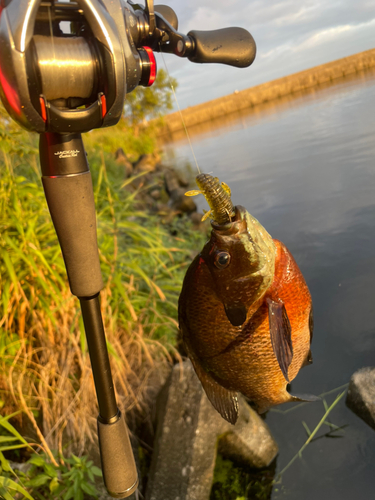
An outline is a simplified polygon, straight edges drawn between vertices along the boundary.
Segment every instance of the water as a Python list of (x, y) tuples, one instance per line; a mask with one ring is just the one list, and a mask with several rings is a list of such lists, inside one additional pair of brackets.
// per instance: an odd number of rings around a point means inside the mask
[[(334, 389), (348, 382), (352, 373), (363, 366), (375, 366), (375, 71), (368, 72), (274, 103), (191, 130), (192, 142), (201, 170), (216, 175), (231, 186), (233, 203), (244, 205), (267, 229), (273, 237), (282, 240), (294, 255), (306, 279), (313, 297), (315, 317), (315, 329), (312, 349), (315, 364), (302, 370), (292, 385), (293, 392), (320, 394)], [(347, 408), (344, 397), (328, 418), (334, 425), (347, 426), (334, 437), (324, 436), (330, 429), (325, 424), (304, 452), (283, 475), (282, 484), (274, 487), (271, 499), (316, 499), (345, 500), (373, 498), (375, 487), (375, 432)], [(266, 420), (279, 445), (276, 474), (280, 472), (308, 438), (302, 420), (313, 430), (324, 414), (323, 403), (314, 403), (286, 411), (293, 406), (285, 405), (267, 414)], [(180, 136), (173, 142), (164, 146), (166, 157), (176, 165), (194, 164), (186, 140)], [(340, 390), (325, 397), (329, 405)], [(200, 208), (206, 207), (202, 198)]]

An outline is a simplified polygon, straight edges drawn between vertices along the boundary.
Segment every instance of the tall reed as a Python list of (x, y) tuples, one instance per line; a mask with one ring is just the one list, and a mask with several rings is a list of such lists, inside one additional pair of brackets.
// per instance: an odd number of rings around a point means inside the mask
[[(89, 442), (95, 441), (97, 406), (90, 364), (78, 302), (69, 291), (64, 264), (45, 200), (38, 173), (35, 140), (24, 132), (18, 132), (21, 136), (9, 135), (4, 127), (0, 131), (0, 149), (0, 290), (0, 404), (5, 414), (21, 408), (28, 418), (20, 424), (25, 432), (36, 435), (45, 449), (62, 449), (66, 446), (81, 454)], [(174, 347), (177, 330), (177, 299), (183, 275), (194, 247), (199, 248), (201, 238), (187, 228), (188, 239), (172, 236), (156, 217), (134, 208), (135, 192), (130, 190), (106, 155), (92, 151), (91, 163), (97, 212), (100, 256), (105, 286), (101, 294), (101, 305), (104, 318), (113, 375), (120, 404), (134, 420), (139, 413), (146, 414), (151, 393), (158, 387), (173, 356), (177, 354)]]

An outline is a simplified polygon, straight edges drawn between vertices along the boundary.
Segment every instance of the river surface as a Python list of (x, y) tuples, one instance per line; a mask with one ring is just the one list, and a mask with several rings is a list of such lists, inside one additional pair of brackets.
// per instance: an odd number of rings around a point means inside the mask
[[(366, 366), (375, 366), (375, 70), (367, 72), (257, 108), (241, 115), (234, 115), (190, 131), (195, 154), (202, 171), (216, 175), (231, 186), (233, 203), (242, 205), (263, 224), (273, 237), (282, 240), (293, 254), (305, 277), (313, 297), (315, 322), (312, 349), (314, 364), (303, 369), (292, 383), (292, 393), (328, 394), (324, 398), (329, 406), (356, 370)], [(375, 494), (375, 432), (345, 406), (345, 395), (330, 414), (328, 421), (344, 429), (331, 433), (329, 425), (323, 425), (312, 442), (283, 474), (281, 484), (273, 486), (271, 499), (336, 500), (371, 499)], [(297, 406), (285, 405), (267, 413), (266, 420), (280, 448), (275, 474), (280, 473), (302, 446), (308, 437), (303, 421), (312, 432), (326, 411), (322, 402)], [(166, 157), (173, 164), (183, 166), (194, 161), (186, 139), (181, 136), (164, 147)], [(202, 196), (199, 208), (207, 208)]]

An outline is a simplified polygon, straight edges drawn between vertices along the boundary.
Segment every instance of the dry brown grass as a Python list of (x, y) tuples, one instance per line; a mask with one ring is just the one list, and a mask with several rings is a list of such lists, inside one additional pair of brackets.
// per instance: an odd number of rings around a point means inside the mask
[[(79, 307), (79, 301), (70, 294), (63, 262), (41, 188), (37, 183), (15, 176), (14, 169), (0, 164), (0, 279), (0, 398), (3, 402), (2, 412), (8, 413), (19, 409), (23, 410), (22, 421), (17, 422), (22, 432), (33, 440), (38, 439), (53, 461), (52, 450), (58, 450), (65, 455), (71, 451), (82, 455), (89, 444), (96, 441), (96, 419), (98, 412), (95, 390)], [(98, 211), (100, 254), (106, 286), (101, 294), (101, 304), (110, 355), (111, 366), (120, 408), (126, 411), (129, 426), (134, 429), (137, 421), (149, 418), (150, 404), (172, 362), (178, 355), (173, 345), (177, 331), (176, 312), (177, 298), (183, 273), (188, 261), (189, 251), (187, 242), (182, 238), (173, 238), (160, 228), (156, 220), (149, 221), (145, 214), (134, 212), (130, 200), (120, 187), (114, 188), (108, 179), (105, 164), (101, 162), (98, 185), (95, 192)]]
[[(14, 295), (9, 307), (5, 328), (10, 330), (15, 326), (22, 335), (18, 350), (14, 358), (2, 358), (0, 369), (3, 391), (7, 388), (7, 411), (22, 409), (29, 420), (37, 437), (46, 450), (59, 450), (62, 455), (66, 444), (69, 450), (82, 455), (88, 443), (96, 441), (96, 419), (98, 411), (94, 384), (88, 352), (82, 345), (83, 340), (78, 301), (67, 292), (62, 307), (54, 313), (56, 323), (42, 312), (31, 308), (21, 288), (19, 293)], [(137, 418), (147, 418), (151, 401), (164, 379), (172, 360), (171, 353), (161, 342), (147, 338), (143, 331), (147, 310), (119, 330), (113, 320), (112, 307), (108, 297), (112, 294), (108, 285), (101, 295), (101, 303), (108, 343), (110, 348), (111, 366), (120, 408), (127, 411), (129, 427), (134, 428)], [(23, 318), (29, 315), (32, 326), (25, 331)], [(150, 302), (155, 292), (150, 291)], [(16, 323), (13, 318), (20, 318)]]

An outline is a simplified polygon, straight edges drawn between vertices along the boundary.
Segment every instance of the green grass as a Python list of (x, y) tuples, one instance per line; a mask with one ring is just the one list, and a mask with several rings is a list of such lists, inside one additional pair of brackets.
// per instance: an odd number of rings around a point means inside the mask
[[(68, 458), (54, 454), (54, 463), (51, 464), (50, 457), (44, 452), (34, 453), (34, 448), (41, 448), (35, 443), (28, 443), (8, 421), (15, 415), (10, 414), (6, 417), (0, 416), (0, 498), (6, 500), (19, 500), (24, 499), (33, 500), (51, 498), (58, 500), (73, 500), (98, 499), (99, 492), (96, 487), (97, 478), (102, 478), (102, 471), (90, 460), (86, 456), (78, 457), (73, 454)], [(22, 465), (16, 464), (11, 464), (4, 454), (23, 448), (31, 449), (32, 454), (28, 461)]]
[(33, 450), (29, 443), (25, 440), (9, 422), (9, 421), (15, 414), (11, 414), (6, 417), (0, 415), (0, 498), (7, 500), (12, 500), (17, 495), (22, 495), (22, 497), (18, 496), (18, 498), (26, 498), (29, 500), (34, 500), (21, 484), (17, 475), (12, 468), (9, 462), (4, 456), (4, 452), (8, 452), (11, 450), (17, 450), (21, 448), (29, 448)]
[[(95, 440), (96, 399), (78, 300), (71, 296), (60, 250), (44, 197), (38, 166), (36, 137), (2, 120), (0, 124), (0, 365), (0, 406), (5, 414), (21, 408), (31, 423), (33, 438), (40, 441), (53, 462), (51, 448), (61, 452), (66, 443), (78, 454), (83, 452), (89, 442)], [(98, 237), (101, 264), (105, 287), (101, 293), (101, 302), (114, 380), (121, 407), (132, 411), (129, 415), (133, 418), (148, 411), (150, 389), (157, 381), (159, 374), (176, 353), (175, 347), (177, 331), (177, 301), (183, 277), (193, 252), (201, 247), (205, 237), (194, 232), (186, 218), (165, 227), (159, 218), (136, 208), (137, 198), (149, 188), (143, 182), (134, 192), (113, 159), (113, 147), (122, 145), (132, 159), (151, 150), (152, 138), (127, 145), (122, 125), (109, 131), (97, 131), (87, 135), (89, 161), (93, 177), (98, 226)], [(178, 235), (174, 237), (175, 227), (179, 227)]]
[(342, 427), (339, 427), (332, 423), (327, 421), (327, 418), (331, 412), (347, 392), (345, 390), (337, 396), (329, 407), (323, 398), (323, 403), (325, 412), (313, 431), (310, 431), (305, 422), (301, 422), (307, 433), (308, 437), (306, 441), (298, 451), (288, 463), (278, 474), (277, 480), (281, 481), (283, 475), (292, 465), (298, 458), (302, 458), (302, 454), (306, 447), (311, 443), (318, 432), (323, 425), (327, 425), (331, 429), (330, 434), (332, 430), (337, 431), (342, 429)]
[(245, 500), (249, 499), (266, 500), (271, 498), (275, 468), (275, 462), (268, 468), (260, 470), (256, 470), (233, 462), (218, 454), (215, 466), (212, 490), (211, 489), (210, 500)]

